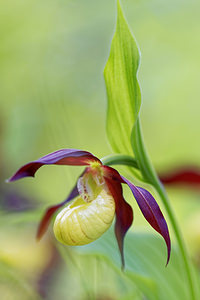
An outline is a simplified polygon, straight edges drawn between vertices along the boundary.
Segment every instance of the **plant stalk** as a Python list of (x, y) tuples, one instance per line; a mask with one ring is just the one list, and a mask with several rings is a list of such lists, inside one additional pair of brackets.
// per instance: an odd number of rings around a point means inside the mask
[(132, 136), (132, 144), (135, 154), (135, 158), (127, 155), (115, 155), (107, 157), (101, 160), (103, 163), (109, 165), (122, 165), (131, 166), (138, 169), (139, 168), (142, 174), (145, 181), (153, 186), (156, 190), (159, 195), (167, 213), (175, 234), (185, 268), (186, 273), (191, 293), (191, 300), (198, 300), (197, 289), (196, 291), (194, 272), (189, 256), (186, 249), (185, 243), (177, 222), (175, 215), (171, 206), (166, 192), (163, 186), (158, 177), (146, 151), (140, 127), (139, 119), (135, 125), (133, 129)]
[(194, 274), (191, 262), (186, 248), (185, 243), (174, 213), (169, 201), (167, 194), (164, 187), (160, 181), (154, 168), (150, 160), (147, 152), (145, 146), (142, 135), (142, 133), (139, 118), (133, 130), (132, 137), (133, 147), (135, 154), (137, 160), (145, 180), (151, 184), (155, 188), (159, 195), (163, 203), (166, 210), (172, 226), (176, 237), (182, 258), (185, 268), (188, 280), (188, 282), (191, 292), (191, 299), (198, 300), (198, 298), (195, 286), (195, 281)]

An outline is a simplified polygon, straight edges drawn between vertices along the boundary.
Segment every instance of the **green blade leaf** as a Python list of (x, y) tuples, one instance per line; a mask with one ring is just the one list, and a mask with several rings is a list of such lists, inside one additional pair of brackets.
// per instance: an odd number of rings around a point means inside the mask
[[(140, 300), (144, 299), (143, 294), (138, 287), (138, 285), (150, 290), (154, 291), (155, 285), (153, 281), (143, 276), (137, 274), (133, 274), (131, 279), (123, 272), (112, 263), (110, 259), (105, 256), (95, 252), (91, 253), (81, 252), (77, 251), (76, 248), (71, 248), (61, 245), (57, 245), (62, 257), (67, 264), (68, 280), (65, 280), (65, 290), (67, 290), (68, 299), (109, 299)], [(72, 289), (71, 286), (76, 286), (76, 289)], [(156, 298), (148, 298), (154, 300)]]
[(114, 151), (120, 153), (132, 154), (132, 149), (130, 141), (131, 133), (134, 123), (136, 122), (140, 107), (141, 101), (141, 94), (137, 78), (137, 74), (140, 57), (139, 51), (136, 43), (130, 31), (121, 9), (119, 0), (118, 3), (118, 13), (116, 29), (111, 46), (110, 55), (104, 70), (104, 74), (107, 92), (108, 101), (107, 124), (107, 134), (111, 145)]
[[(175, 300), (190, 299), (190, 288), (186, 281), (184, 269), (178, 249), (173, 248), (172, 256), (169, 265), (165, 268), (165, 253), (164, 248), (165, 246), (163, 242), (158, 236), (150, 234), (129, 232), (126, 238), (125, 245), (125, 259), (126, 263), (125, 268), (125, 275), (135, 283), (141, 292), (145, 295), (147, 299), (166, 300)], [(116, 242), (112, 230), (108, 230), (99, 240), (85, 246), (77, 247), (76, 250), (82, 253), (95, 254), (100, 253), (109, 259), (120, 271), (120, 258)]]

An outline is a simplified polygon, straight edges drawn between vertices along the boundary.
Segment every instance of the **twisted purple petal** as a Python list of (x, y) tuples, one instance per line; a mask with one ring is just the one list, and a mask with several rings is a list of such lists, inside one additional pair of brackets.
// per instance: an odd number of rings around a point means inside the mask
[(167, 264), (168, 264), (170, 257), (171, 249), (171, 245), (169, 233), (167, 224), (161, 211), (157, 203), (152, 195), (146, 190), (144, 188), (138, 187), (133, 184), (128, 180), (124, 177), (119, 174), (116, 170), (112, 168), (107, 166), (103, 166), (104, 173), (104, 177), (112, 179), (114, 181), (127, 184), (130, 188), (139, 206), (141, 211), (145, 218), (149, 223), (164, 239), (167, 246), (168, 254), (167, 260)]
[(145, 218), (149, 223), (157, 232), (161, 234), (165, 241), (167, 246), (168, 252), (167, 262), (166, 265), (168, 264), (170, 257), (171, 249), (171, 245), (168, 228), (167, 224), (161, 211), (157, 203), (154, 198), (148, 191), (143, 188), (134, 185), (124, 177), (122, 175), (121, 177), (123, 180), (130, 188), (139, 206), (139, 207)]
[(89, 152), (75, 149), (62, 149), (57, 151), (56, 151), (40, 158), (21, 167), (11, 178), (7, 180), (9, 182), (17, 180), (29, 176), (34, 177), (34, 176), (36, 172), (41, 166), (46, 165), (74, 165), (81, 166), (88, 165), (93, 162), (97, 162), (101, 164), (100, 160)]

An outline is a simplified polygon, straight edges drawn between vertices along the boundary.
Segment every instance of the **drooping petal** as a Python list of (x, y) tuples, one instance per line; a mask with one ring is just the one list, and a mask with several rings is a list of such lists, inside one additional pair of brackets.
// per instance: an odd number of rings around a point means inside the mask
[(169, 185), (182, 185), (188, 187), (195, 187), (200, 188), (200, 169), (199, 169), (196, 167), (189, 166), (185, 166), (183, 167), (182, 167), (166, 173), (161, 173), (159, 176), (159, 177), (162, 182), (163, 183)]
[(71, 192), (67, 198), (67, 199), (60, 203), (56, 205), (49, 207), (46, 211), (38, 227), (37, 236), (36, 236), (38, 240), (40, 240), (42, 236), (43, 236), (47, 229), (50, 222), (51, 218), (56, 211), (57, 210), (62, 206), (73, 199), (79, 195), (78, 188), (77, 190), (77, 185), (75, 185)]
[(149, 223), (164, 239), (166, 243), (168, 251), (167, 263), (165, 264), (168, 264), (170, 257), (171, 248), (171, 244), (169, 234), (168, 227), (164, 217), (157, 203), (154, 198), (148, 191), (143, 188), (133, 185), (132, 183), (122, 176), (121, 177), (124, 181), (130, 188), (145, 218)]
[(124, 250), (123, 246), (124, 242), (124, 238), (126, 233), (132, 224), (133, 220), (133, 212), (131, 206), (127, 203), (123, 197), (122, 188), (121, 183), (112, 180), (107, 178), (105, 178), (106, 183), (115, 201), (116, 222), (115, 223), (115, 233), (118, 244), (119, 249), (120, 251), (122, 264), (122, 268), (123, 270), (125, 264), (124, 257)]
[(14, 181), (29, 176), (34, 177), (34, 175), (39, 168), (44, 165), (73, 165), (82, 166), (91, 164), (93, 162), (97, 162), (101, 164), (100, 160), (89, 152), (75, 149), (63, 149), (56, 151), (40, 158), (23, 166), (9, 179), (8, 178), (8, 182)]
[(171, 250), (171, 245), (169, 233), (167, 224), (161, 211), (157, 203), (152, 195), (146, 190), (144, 188), (138, 187), (133, 184), (128, 180), (124, 177), (119, 174), (116, 170), (112, 168), (107, 166), (103, 166), (104, 174), (105, 178), (110, 178), (115, 181), (127, 184), (130, 188), (145, 218), (149, 223), (157, 232), (161, 234), (164, 239), (166, 243), (168, 252), (167, 263), (168, 264), (170, 256)]

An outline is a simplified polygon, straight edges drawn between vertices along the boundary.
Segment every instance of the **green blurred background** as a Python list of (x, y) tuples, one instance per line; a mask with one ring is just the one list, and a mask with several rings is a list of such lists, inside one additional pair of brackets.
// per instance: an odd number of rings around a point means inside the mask
[[(35, 242), (35, 234), (39, 220), (45, 208), (64, 199), (81, 171), (80, 167), (45, 167), (37, 175), (35, 179), (27, 179), (8, 185), (3, 182), (21, 165), (60, 148), (76, 148), (88, 150), (100, 158), (111, 153), (105, 134), (106, 108), (106, 95), (103, 77), (103, 71), (109, 52), (110, 43), (114, 30), (116, 15), (116, 1), (72, 0), (42, 1), (22, 0), (2, 0), (0, 6), (0, 126), (1, 199), (0, 292), (2, 299), (107, 299), (141, 299), (140, 289), (133, 287), (129, 280), (110, 266), (104, 258), (88, 255), (74, 254), (74, 250), (67, 250), (67, 260), (65, 266), (51, 230), (39, 244)], [(200, 165), (200, 141), (199, 137), (200, 119), (200, 91), (199, 87), (200, 63), (200, 41), (199, 37), (200, 25), (200, 2), (192, 0), (128, 0), (122, 2), (128, 22), (136, 38), (142, 54), (139, 77), (143, 98), (141, 116), (145, 141), (154, 165), (159, 172), (169, 170), (183, 164)], [(200, 246), (200, 192), (170, 188), (168, 191), (193, 261), (199, 266)], [(143, 220), (136, 206), (132, 201), (135, 212), (134, 232), (152, 232)], [(84, 280), (86, 268), (88, 273), (88, 280)]]

